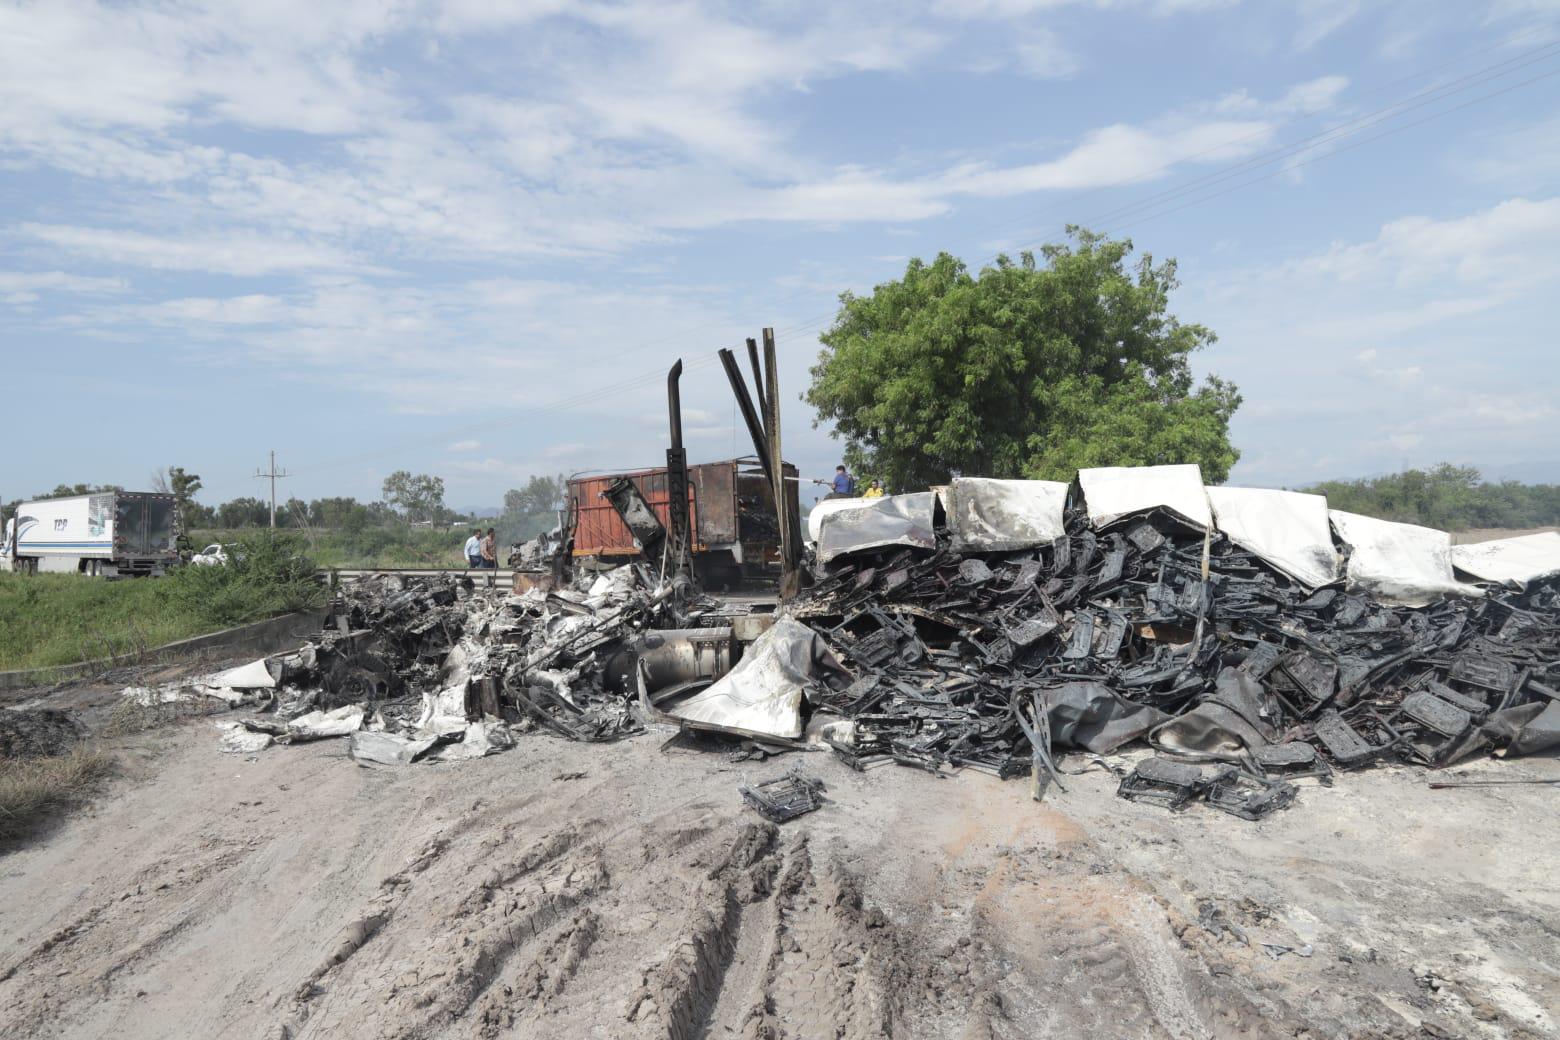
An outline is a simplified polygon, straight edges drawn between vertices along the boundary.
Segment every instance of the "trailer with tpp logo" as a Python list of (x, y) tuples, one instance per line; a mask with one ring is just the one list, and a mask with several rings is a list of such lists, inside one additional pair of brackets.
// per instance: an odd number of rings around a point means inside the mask
[(171, 494), (107, 491), (99, 493), (22, 502), (0, 535), (0, 568), (20, 573), (77, 573), (101, 577), (158, 576), (179, 562), (177, 540), (181, 527), (176, 498)]

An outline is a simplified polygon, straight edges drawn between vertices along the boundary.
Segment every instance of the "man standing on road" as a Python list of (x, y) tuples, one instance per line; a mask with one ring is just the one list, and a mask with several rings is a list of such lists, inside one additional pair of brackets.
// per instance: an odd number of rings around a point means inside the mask
[[(481, 566), (490, 571), (496, 571), (496, 536), (495, 529), (490, 527), (481, 542)], [(493, 587), (495, 574), (489, 573), (487, 580), (488, 587)]]
[(470, 569), (476, 569), (482, 566), (481, 534), (480, 529), (473, 529), (464, 546), (464, 552)]

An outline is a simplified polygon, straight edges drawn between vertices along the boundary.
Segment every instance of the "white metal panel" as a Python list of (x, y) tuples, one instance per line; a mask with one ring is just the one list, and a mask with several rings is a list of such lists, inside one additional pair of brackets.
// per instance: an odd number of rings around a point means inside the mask
[(809, 540), (816, 543), (820, 536), (823, 519), (832, 513), (844, 509), (860, 508), (869, 501), (861, 498), (839, 498), (837, 499), (823, 499), (814, 504), (807, 517)]
[(1091, 523), (1098, 529), (1124, 518), (1158, 508), (1167, 510), (1199, 530), (1207, 530), (1213, 522), (1199, 467), (1195, 463), (1145, 467), (1103, 467), (1079, 470), (1078, 479), (1084, 495)]
[(826, 564), (842, 554), (896, 545), (930, 549), (935, 547), (933, 520), (935, 496), (929, 491), (912, 494), (892, 495), (863, 500), (857, 508), (831, 511), (822, 521), (817, 546), (818, 561)]
[(1064, 534), (1064, 510), (1069, 485), (1064, 482), (961, 477), (955, 479), (942, 494), (953, 547), (960, 551), (1005, 551), (1048, 545)]
[(1521, 588), (1529, 582), (1560, 575), (1560, 532), (1548, 531), (1533, 534), (1451, 547), (1451, 560), (1454, 568), (1481, 580), (1502, 583)]
[[(92, 510), (93, 499), (112, 499), (112, 495), (84, 495), (71, 497), (24, 502), (17, 507), (16, 542), (15, 554), (20, 557), (93, 558), (108, 559), (113, 557), (113, 511), (110, 503), (105, 522), (102, 509)], [(41, 563), (40, 570), (55, 569), (51, 564)], [(73, 563), (64, 569), (76, 570)]]
[(1319, 495), (1269, 489), (1208, 486), (1205, 491), (1211, 504), (1216, 527), (1235, 543), (1311, 589), (1337, 581), (1340, 575), (1340, 562), (1333, 544), (1326, 497)]
[(688, 721), (750, 734), (795, 739), (802, 735), (800, 709), (805, 688), (813, 681), (819, 637), (808, 627), (789, 617), (781, 617), (750, 646), (736, 666), (712, 685), (678, 705), (666, 709), (669, 715)]
[(1346, 581), (1348, 590), (1363, 592), (1383, 601), (1411, 606), (1423, 606), (1449, 595), (1481, 596), (1481, 589), (1457, 582), (1452, 572), (1450, 536), (1445, 532), (1419, 526), (1393, 522), (1331, 509), (1329, 515), (1340, 540), (1350, 548)]

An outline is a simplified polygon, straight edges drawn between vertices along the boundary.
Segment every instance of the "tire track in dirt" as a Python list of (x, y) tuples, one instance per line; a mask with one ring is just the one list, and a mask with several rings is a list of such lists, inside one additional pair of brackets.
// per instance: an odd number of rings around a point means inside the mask
[(129, 887), (115, 898), (98, 902), (52, 933), (32, 949), (0, 971), (0, 1013), (6, 1035), (27, 1036), (63, 1035), (67, 1027), (61, 1019), (63, 1008), (84, 998), (102, 999), (111, 992), (118, 977), (157, 955), (227, 902), (226, 879), (255, 848), (255, 843), (207, 836), (200, 846), (177, 858), (165, 857), (132, 875)]
[[(607, 874), (596, 849), (581, 845), (581, 829), (569, 826), (546, 835), (494, 865), (488, 855), (514, 843), (520, 829), (508, 824), (494, 838), (453, 842), (447, 833), (436, 836), (419, 856), (381, 884), (382, 891), (344, 931), (340, 944), (299, 988), (282, 1030), (285, 1036), (328, 1035), (336, 1028), (332, 1022), (311, 1029), (311, 1002), (357, 967), (353, 960), (375, 936), (403, 932), (419, 952), (375, 998), (383, 1037), (435, 1036), (466, 1013), (498, 976), (511, 957), (561, 920), (571, 910), (607, 884)], [(347, 978), (341, 989), (363, 988)], [(474, 830), (464, 826), (453, 833), (461, 834)], [(404, 915), (415, 918), (399, 928)]]

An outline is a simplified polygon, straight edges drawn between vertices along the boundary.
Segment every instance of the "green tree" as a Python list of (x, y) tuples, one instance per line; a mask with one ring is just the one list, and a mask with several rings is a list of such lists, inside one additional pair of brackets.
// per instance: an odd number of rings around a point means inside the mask
[(355, 532), (360, 531), (374, 522), (374, 517), (369, 508), (350, 497), (326, 497), (311, 501), (307, 510), (310, 523), (317, 527)]
[(1410, 469), (1396, 474), (1346, 481), (1336, 480), (1319, 483), (1307, 490), (1326, 495), (1332, 508), (1451, 531), (1475, 528), (1517, 528), (1560, 525), (1560, 485), (1527, 485), (1512, 481), (1486, 483), (1476, 468), (1442, 462), (1426, 470)]
[(413, 475), (409, 471), (401, 470), (393, 473), (384, 480), (382, 490), (385, 500), (401, 512), (408, 521), (436, 520), (447, 511), (444, 505), (444, 482), (441, 478), (424, 474)]
[(187, 473), (183, 467), (168, 467), (168, 482), (170, 491), (176, 498), (181, 507), (188, 506), (203, 486), (201, 478), (198, 474)]
[(78, 483), (73, 485), (59, 484), (50, 492), (36, 497), (41, 499), (67, 497), (89, 494), (124, 491), (123, 487), (119, 485)]
[(245, 527), (269, 526), (269, 504), (255, 497), (240, 497), (221, 504), (216, 511), (218, 526), (225, 529), (233, 529)]
[(1129, 266), (1132, 244), (1070, 226), (1071, 243), (1043, 247), (1041, 264), (1027, 251), (1015, 262), (1004, 256), (973, 277), (961, 261), (943, 252), (930, 264), (912, 259), (902, 279), (881, 284), (867, 297), (844, 293), (805, 397), (846, 442), (846, 463), (899, 489), (922, 488), (960, 474), (1015, 478), (1069, 479), (1080, 466), (1199, 463), (1207, 481), (1222, 482), (1240, 455), (1228, 439), (1228, 422), (1242, 399), (1233, 385), (1213, 376), (1197, 387), (1188, 362), (1190, 353), (1216, 340), (1212, 331), (1168, 314), (1169, 295), (1178, 285), (1175, 261), (1142, 256)]
[(504, 510), (498, 525), (505, 531), (507, 537), (519, 541), (527, 540), (555, 526), (557, 522), (557, 512), (562, 505), (567, 483), (566, 477), (560, 474), (554, 477), (533, 475), (522, 488), (506, 491), (504, 498)]
[(200, 475), (188, 473), (183, 467), (170, 466), (153, 472), (152, 485), (154, 491), (174, 495), (185, 530), (207, 526), (215, 519), (215, 511), (198, 506), (194, 501), (194, 496), (203, 487)]

